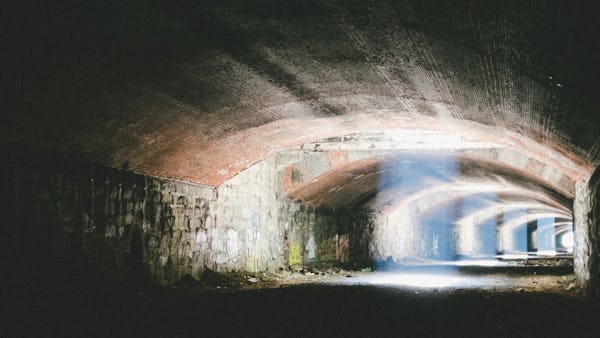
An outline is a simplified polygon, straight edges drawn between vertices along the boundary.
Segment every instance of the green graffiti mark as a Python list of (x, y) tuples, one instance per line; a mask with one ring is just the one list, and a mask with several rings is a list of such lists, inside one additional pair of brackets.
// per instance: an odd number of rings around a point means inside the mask
[(301, 255), (301, 253), (300, 244), (291, 244), (290, 246), (289, 261), (289, 265), (300, 265), (302, 260)]

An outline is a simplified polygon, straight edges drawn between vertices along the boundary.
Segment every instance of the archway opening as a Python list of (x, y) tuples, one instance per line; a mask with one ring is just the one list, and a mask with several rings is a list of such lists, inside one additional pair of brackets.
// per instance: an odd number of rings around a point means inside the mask
[[(551, 164), (543, 163), (519, 149), (489, 145), (477, 148), (470, 145), (427, 147), (427, 144), (390, 145), (385, 149), (378, 148), (374, 141), (367, 149), (349, 149), (346, 136), (313, 142), (313, 147), (303, 146), (283, 175), (288, 197), (318, 213), (326, 207), (348, 214), (361, 210), (365, 216), (361, 225), (352, 227), (352, 233), (335, 233), (336, 238), (349, 235), (350, 252), (367, 252), (372, 270), (402, 273), (402, 280), (423, 280), (423, 285), (429, 285), (443, 274), (439, 286), (444, 286), (448, 278), (467, 277), (468, 281), (450, 282), (477, 285), (486, 281), (479, 276), (501, 273), (521, 277), (543, 274), (561, 276), (573, 274), (573, 217), (574, 183), (565, 172), (552, 171)], [(310, 258), (311, 262), (320, 262), (318, 249)], [(355, 142), (363, 136), (353, 135), (350, 140)], [(352, 245), (367, 246), (357, 250)], [(326, 238), (316, 244), (317, 248)]]

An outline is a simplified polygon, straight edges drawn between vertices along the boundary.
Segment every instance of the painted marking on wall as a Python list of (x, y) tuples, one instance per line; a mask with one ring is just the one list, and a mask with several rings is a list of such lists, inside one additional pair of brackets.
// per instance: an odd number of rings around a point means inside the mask
[(302, 259), (301, 254), (301, 248), (300, 244), (296, 243), (290, 245), (289, 261), (289, 265), (297, 265), (301, 264)]

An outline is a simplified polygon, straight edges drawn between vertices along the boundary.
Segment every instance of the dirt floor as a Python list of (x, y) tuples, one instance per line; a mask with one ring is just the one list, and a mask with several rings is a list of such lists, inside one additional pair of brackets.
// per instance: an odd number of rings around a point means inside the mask
[(201, 281), (185, 280), (177, 287), (134, 286), (114, 288), (81, 286), (55, 286), (51, 289), (39, 289), (23, 298), (21, 304), (10, 304), (4, 326), (6, 336), (117, 336), (266, 337), (357, 337), (456, 336), (591, 337), (600, 335), (600, 304), (595, 300), (584, 297), (568, 267), (562, 266), (543, 266), (533, 263), (517, 266), (474, 266), (412, 267), (372, 273), (368, 271), (349, 271), (337, 269), (282, 271), (272, 274), (220, 274), (209, 271)]

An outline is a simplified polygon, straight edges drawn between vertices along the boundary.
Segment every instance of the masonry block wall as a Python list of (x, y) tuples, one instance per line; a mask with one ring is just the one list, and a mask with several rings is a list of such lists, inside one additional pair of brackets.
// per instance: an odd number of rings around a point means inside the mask
[(207, 256), (202, 243), (196, 241), (200, 233), (213, 226), (214, 222), (210, 215), (211, 201), (215, 199), (212, 189), (171, 181), (145, 177), (130, 173), (73, 162), (54, 163), (51, 168), (38, 167), (39, 163), (17, 163), (13, 165), (8, 187), (13, 211), (9, 223), (15, 242), (16, 262), (23, 262), (22, 271), (25, 276), (40, 268), (49, 272), (79, 274), (92, 278), (115, 282), (129, 278), (140, 279), (147, 278), (149, 274), (160, 283), (165, 284), (178, 279), (185, 273), (197, 273), (199, 268), (211, 263), (213, 256)]
[(350, 269), (362, 268), (373, 265), (372, 254), (369, 247), (372, 240), (373, 225), (369, 210), (363, 209), (335, 208), (324, 206), (318, 207), (294, 203), (283, 206), (285, 211), (281, 213), (283, 217), (281, 221), (286, 232), (285, 245), (286, 250), (285, 257), (289, 267), (315, 267), (319, 268), (333, 266), (337, 266)]
[(575, 266), (575, 272), (586, 287), (589, 294), (595, 296), (600, 296), (600, 228), (599, 224), (600, 220), (600, 170), (596, 169), (594, 173), (587, 184), (578, 185), (578, 194), (582, 196), (576, 200), (574, 209), (576, 210), (575, 217), (576, 221), (575, 226), (576, 241)]
[(10, 161), (4, 168), (3, 185), (7, 189), (3, 195), (8, 233), (4, 236), (6, 255), (15, 265), (14, 270), (24, 278), (37, 278), (41, 275), (70, 275), (113, 283), (125, 282), (129, 280), (150, 280), (162, 285), (173, 285), (187, 274), (199, 279), (206, 268), (220, 272), (237, 271), (274, 271), (291, 266), (304, 266), (316, 263), (347, 266), (369, 264), (368, 244), (370, 239), (367, 212), (359, 210), (337, 210), (297, 205), (281, 195), (274, 161), (267, 160), (253, 166), (218, 187), (209, 187), (164, 179), (148, 177), (120, 170), (105, 168), (78, 161), (56, 159), (50, 156), (42, 159), (25, 156), (18, 160)]

